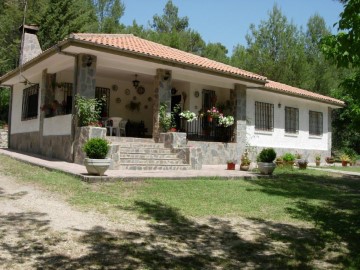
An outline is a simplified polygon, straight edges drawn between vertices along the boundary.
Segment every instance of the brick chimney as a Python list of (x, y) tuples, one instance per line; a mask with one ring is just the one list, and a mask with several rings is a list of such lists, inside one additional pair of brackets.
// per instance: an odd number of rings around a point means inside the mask
[(36, 25), (31, 24), (29, 25), (24, 25), (20, 26), (19, 31), (25, 35), (23, 36), (22, 37), (22, 41), (21, 45), (20, 58), (19, 64), (22, 65), (42, 53), (42, 50), (36, 34), (40, 28)]

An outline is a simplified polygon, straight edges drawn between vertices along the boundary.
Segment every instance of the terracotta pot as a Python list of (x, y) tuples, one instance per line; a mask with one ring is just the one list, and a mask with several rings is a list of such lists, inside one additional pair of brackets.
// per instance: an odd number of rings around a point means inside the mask
[(235, 163), (227, 163), (227, 170), (235, 170)]
[(316, 161), (316, 166), (319, 167), (320, 165), (320, 161)]
[(210, 116), (207, 117), (208, 122), (212, 122), (213, 120), (214, 119)]
[(342, 161), (342, 166), (345, 167), (347, 166), (348, 162), (346, 161)]

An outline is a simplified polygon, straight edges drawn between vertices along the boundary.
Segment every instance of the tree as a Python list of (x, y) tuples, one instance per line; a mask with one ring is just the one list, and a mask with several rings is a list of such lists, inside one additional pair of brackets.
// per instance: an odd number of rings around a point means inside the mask
[(90, 0), (80, 0), (76, 1), (70, 0), (64, 0), (60, 1), (56, 0), (49, 0), (49, 5), (40, 23), (40, 29), (38, 34), (40, 42), (42, 45), (43, 49), (49, 48), (66, 37), (73, 32), (94, 32), (97, 28), (97, 20), (94, 8)]
[(247, 44), (246, 53), (247, 57), (246, 62), (235, 58), (238, 55), (243, 55), (242, 47), (236, 47), (233, 53), (232, 59), (232, 63), (241, 64), (245, 66), (238, 66), (244, 69), (266, 76), (270, 79), (296, 86), (301, 87), (304, 77), (306, 77), (307, 67), (306, 59), (304, 50), (305, 42), (305, 38), (301, 31), (300, 32), (294, 24), (288, 22), (287, 18), (283, 15), (278, 7), (275, 4), (269, 15), (268, 21), (262, 21), (257, 28), (254, 24), (250, 25), (250, 34), (246, 35)]
[(218, 42), (216, 43), (208, 43), (205, 48), (203, 54), (203, 56), (208, 57), (206, 58), (212, 59), (219, 62), (225, 63), (229, 63), (229, 59), (227, 55), (228, 51), (226, 47), (222, 44)]
[(95, 8), (98, 19), (98, 31), (105, 33), (118, 33), (125, 27), (120, 24), (120, 18), (124, 15), (125, 9), (125, 5), (119, 0), (93, 0), (93, 4)]

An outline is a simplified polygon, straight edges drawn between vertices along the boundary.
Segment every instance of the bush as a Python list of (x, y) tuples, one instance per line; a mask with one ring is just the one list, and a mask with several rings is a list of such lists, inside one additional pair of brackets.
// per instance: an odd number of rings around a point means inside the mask
[(276, 157), (276, 153), (274, 149), (272, 148), (264, 148), (257, 157), (257, 161), (260, 162), (265, 162), (270, 163), (274, 161)]
[(100, 119), (101, 107), (103, 103), (103, 100), (94, 98), (86, 98), (79, 95), (77, 95), (75, 101), (75, 106), (77, 111), (77, 115), (79, 119), (79, 125), (82, 126), (87, 126), (93, 123), (97, 123)]
[(89, 158), (94, 159), (105, 159), (107, 154), (109, 150), (109, 144), (105, 139), (99, 138), (92, 138), (86, 142), (83, 147), (83, 150)]
[(295, 155), (294, 155), (290, 153), (285, 153), (283, 156), (283, 160), (286, 162), (293, 162), (295, 159)]

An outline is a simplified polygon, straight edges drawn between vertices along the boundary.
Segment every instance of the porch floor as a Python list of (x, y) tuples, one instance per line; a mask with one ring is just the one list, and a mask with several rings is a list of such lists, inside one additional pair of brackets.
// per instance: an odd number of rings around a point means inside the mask
[(226, 164), (222, 165), (203, 165), (201, 170), (187, 170), (181, 171), (181, 175), (178, 171), (168, 171), (146, 170), (138, 171), (140, 170), (107, 170), (106, 175), (102, 177), (98, 176), (92, 176), (87, 173), (85, 166), (73, 163), (52, 159), (37, 155), (33, 155), (28, 153), (19, 152), (9, 149), (0, 149), (0, 154), (6, 155), (13, 158), (30, 164), (48, 169), (63, 172), (78, 177), (87, 182), (97, 182), (113, 180), (120, 180), (129, 181), (133, 180), (156, 179), (160, 178), (167, 179), (186, 179), (198, 177), (207, 177), (205, 178), (219, 177), (228, 179), (245, 178), (253, 178), (262, 177), (261, 175), (251, 172), (239, 171), (239, 165), (237, 165), (236, 170), (230, 171), (226, 169)]

